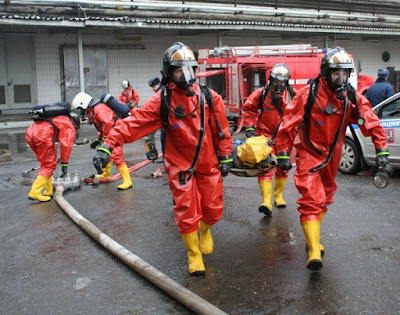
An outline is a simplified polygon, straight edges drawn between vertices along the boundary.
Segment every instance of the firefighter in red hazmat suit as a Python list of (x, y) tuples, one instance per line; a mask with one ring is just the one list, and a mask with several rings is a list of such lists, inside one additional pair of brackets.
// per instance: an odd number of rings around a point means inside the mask
[[(269, 79), (269, 84), (254, 91), (247, 99), (243, 107), (244, 124), (246, 127), (246, 138), (263, 135), (268, 139), (273, 149), (273, 154), (276, 154), (275, 146), (272, 144), (282, 120), (284, 110), (293, 97), (294, 93), (293, 88), (289, 85), (290, 71), (288, 67), (283, 63), (278, 63), (272, 67)], [(269, 215), (272, 215), (272, 178), (275, 173), (274, 198), (276, 207), (281, 208), (287, 207), (282, 194), (287, 180), (288, 172), (283, 172), (279, 169), (272, 169), (258, 175), (258, 181), (262, 198), (262, 202), (259, 207), (259, 212)]]
[[(98, 132), (97, 137), (98, 138), (91, 143), (91, 148), (94, 149), (102, 143), (116, 123), (119, 119), (118, 115), (105, 103), (114, 98), (108, 94), (103, 95), (108, 98), (102, 100), (94, 99), (86, 93), (80, 92), (75, 97), (72, 103), (72, 109), (76, 110), (78, 107), (87, 112), (89, 123), (94, 125)], [(126, 162), (123, 157), (123, 147), (121, 145), (113, 151), (111, 159), (121, 175), (123, 183), (118, 186), (118, 190), (125, 190), (132, 187), (132, 181)], [(97, 176), (99, 179), (104, 178), (111, 178), (111, 161), (104, 168), (102, 174)], [(122, 103), (121, 105), (125, 107)]]
[(197, 65), (194, 55), (191, 49), (182, 43), (178, 42), (166, 50), (163, 60), (163, 84), (167, 88), (154, 94), (141, 108), (134, 111), (131, 116), (117, 123), (93, 159), (93, 163), (98, 170), (108, 162), (109, 154), (127, 142), (133, 142), (154, 131), (164, 127), (165, 131), (165, 142), (164, 161), (170, 188), (175, 204), (174, 209), (176, 225), (188, 252), (189, 274), (196, 276), (204, 275), (205, 271), (202, 254), (211, 254), (213, 250), (213, 240), (210, 228), (221, 219), (223, 212), (223, 190), (222, 177), (228, 174), (232, 165), (232, 139), (229, 133), (229, 124), (225, 114), (225, 108), (221, 97), (214, 91), (208, 90), (211, 94), (213, 104), (209, 104), (199, 85), (195, 84), (196, 77), (194, 71)]
[(279, 129), (275, 142), (278, 154), (278, 165), (284, 170), (291, 169), (290, 154), (295, 136), (298, 134), (300, 140), (295, 145), (297, 150), (296, 159), (295, 184), (301, 195), (298, 201), (300, 216), (300, 222), (303, 228), (308, 250), (307, 268), (311, 270), (319, 270), (322, 266), (322, 255), (324, 248), (320, 243), (320, 226), (329, 205), (333, 204), (333, 197), (337, 189), (335, 178), (341, 158), (342, 146), (345, 138), (346, 126), (350, 123), (358, 123), (361, 130), (365, 136), (371, 136), (376, 150), (376, 165), (386, 167), (389, 162), (389, 153), (386, 142), (386, 136), (378, 118), (372, 110), (368, 100), (354, 90), (348, 82), (350, 74), (354, 70), (351, 57), (340, 47), (335, 47), (326, 53), (321, 62), (320, 75), (310, 84), (301, 89), (286, 108), (283, 121)]
[[(72, 122), (70, 117), (66, 115), (59, 115), (51, 118), (34, 118), (35, 122), (27, 130), (25, 140), (31, 148), (40, 163), (40, 168), (36, 179), (32, 186), (31, 190), (28, 195), (29, 199), (43, 202), (51, 200), (53, 193), (53, 185), (52, 176), (57, 166), (57, 147), (56, 142), (60, 142), (60, 158), (62, 170), (62, 178), (68, 173), (68, 163), (72, 148), (76, 138), (76, 128)], [(41, 192), (45, 188), (43, 196)]]
[(121, 86), (122, 86), (124, 90), (120, 93), (118, 97), (118, 101), (124, 104), (125, 104), (132, 110), (137, 107), (137, 106), (139, 102), (139, 94), (137, 90), (133, 89), (130, 83), (130, 81), (126, 79), (122, 81)]

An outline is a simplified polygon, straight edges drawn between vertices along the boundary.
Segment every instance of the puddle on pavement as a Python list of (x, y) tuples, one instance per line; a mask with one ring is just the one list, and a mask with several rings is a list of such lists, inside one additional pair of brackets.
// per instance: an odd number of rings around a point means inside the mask
[(8, 133), (0, 134), (0, 149), (4, 150), (8, 150), (13, 154), (23, 152), (27, 150), (27, 144), (25, 140), (25, 132), (22, 132), (18, 133)]

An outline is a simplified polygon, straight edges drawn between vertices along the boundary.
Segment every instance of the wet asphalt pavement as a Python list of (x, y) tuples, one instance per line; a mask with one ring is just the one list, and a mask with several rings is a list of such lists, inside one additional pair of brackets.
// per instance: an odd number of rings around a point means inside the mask
[[(304, 237), (295, 204), (299, 195), (293, 183), (292, 170), (285, 191), (286, 209), (274, 209), (271, 218), (258, 213), (260, 198), (257, 178), (244, 178), (231, 175), (224, 179), (225, 214), (222, 220), (212, 228), (216, 250), (212, 255), (203, 257), (207, 268), (205, 277), (198, 278), (188, 275), (186, 251), (174, 223), (172, 200), (165, 175), (154, 179), (149, 175), (163, 164), (155, 163), (146, 166), (131, 174), (134, 185), (132, 189), (121, 191), (116, 190), (120, 181), (96, 186), (82, 184), (80, 190), (66, 190), (63, 197), (84, 217), (124, 247), (163, 273), (228, 314), (400, 314), (400, 177), (396, 174), (386, 189), (379, 190), (373, 186), (370, 176), (344, 176), (339, 174), (337, 178), (338, 191), (321, 227), (321, 241), (325, 247), (324, 266), (320, 272), (311, 272), (304, 266), (307, 259)], [(27, 197), (39, 164), (29, 149), (14, 155), (12, 161), (0, 162), (0, 237), (0, 314), (119, 314), (163, 315), (168, 314), (193, 314), (188, 308), (173, 299), (116, 258), (91, 238), (67, 216), (54, 200), (47, 203), (30, 202)], [(85, 144), (73, 147), (68, 169), (80, 171), (80, 177), (93, 175), (94, 171), (91, 161), (95, 151)], [(124, 155), (129, 167), (146, 159), (142, 141), (124, 146)], [(93, 127), (84, 126), (80, 138), (94, 139), (96, 135)], [(21, 172), (31, 170), (25, 178)], [(112, 174), (118, 172), (113, 165)]]

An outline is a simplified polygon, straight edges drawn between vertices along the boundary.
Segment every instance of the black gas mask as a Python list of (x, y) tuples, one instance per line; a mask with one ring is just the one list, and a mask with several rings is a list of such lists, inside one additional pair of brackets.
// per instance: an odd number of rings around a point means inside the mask
[(275, 95), (272, 96), (272, 104), (274, 105), (278, 105), (278, 104), (282, 99), (282, 94), (285, 89), (286, 89), (287, 85), (288, 84), (284, 81), (273, 79), (271, 81), (272, 88), (275, 92)]
[(193, 84), (196, 80), (196, 78), (193, 67), (189, 66), (184, 66), (180, 67), (171, 67), (172, 69), (172, 75), (171, 73), (172, 80), (176, 85), (179, 89), (185, 90), (185, 95), (188, 97), (192, 96), (196, 94), (196, 92), (193, 87)]
[(349, 75), (349, 71), (346, 69), (332, 69), (327, 77), (327, 82), (330, 88), (337, 93), (336, 98), (340, 100), (344, 100), (345, 99), (347, 95), (346, 90), (346, 86), (348, 83)]

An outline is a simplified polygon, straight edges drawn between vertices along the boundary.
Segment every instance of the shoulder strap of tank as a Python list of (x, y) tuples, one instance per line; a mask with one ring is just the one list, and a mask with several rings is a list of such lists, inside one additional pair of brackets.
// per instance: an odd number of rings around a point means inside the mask
[(209, 88), (205, 85), (200, 85), (200, 88), (205, 97), (207, 103), (211, 109), (213, 111), (217, 127), (218, 131), (218, 135), (217, 136), (219, 140), (221, 140), (225, 138), (225, 133), (223, 132), (221, 127), (217, 116), (216, 113), (213, 100), (212, 94)]
[(55, 123), (53, 123), (51, 118), (40, 117), (36, 117), (32, 120), (36, 121), (39, 120), (43, 121), (47, 121), (54, 129), (56, 133), (57, 132), (58, 134), (59, 130), (54, 124)]
[(50, 118), (39, 117), (32, 119), (35, 121), (39, 120), (46, 121), (52, 126), (55, 132), (53, 136), (53, 142), (55, 143), (57, 141), (57, 137), (59, 132), (59, 130), (52, 121), (52, 119)]
[[(161, 103), (160, 114), (162, 122), (164, 126), (164, 127), (168, 125), (168, 115), (169, 111), (166, 102), (170, 103), (170, 94), (167, 86), (165, 86), (165, 87), (161, 92)], [(200, 85), (200, 88), (205, 97), (207, 102), (212, 109), (215, 114), (214, 105), (211, 92), (208, 87), (204, 85)]]
[(315, 101), (315, 97), (317, 96), (319, 84), (319, 76), (316, 78), (310, 79), (309, 85), (310, 85), (309, 93), (307, 103), (305, 109), (303, 124), (305, 124), (305, 128), (304, 137), (306, 143), (320, 155), (324, 154), (323, 153), (323, 152), (315, 148), (311, 142), (309, 138), (308, 132), (309, 124), (309, 120), (312, 107)]
[(353, 87), (350, 83), (346, 85), (347, 95), (350, 101), (358, 107), (358, 104), (356, 96), (356, 91), (354, 87)]
[(260, 96), (259, 103), (259, 110), (262, 111), (264, 102), (267, 94), (268, 94), (270, 87), (268, 83), (267, 85), (265, 85)]
[(168, 117), (169, 111), (167, 103), (171, 102), (170, 101), (170, 93), (168, 92), (168, 88), (166, 85), (165, 87), (161, 92), (161, 100), (160, 115), (164, 128), (168, 125)]
[(288, 84), (288, 87), (287, 87), (289, 95), (290, 95), (290, 99), (292, 99), (295, 95), (294, 96), (294, 91), (292, 86)]
[(315, 98), (318, 92), (319, 84), (319, 77), (311, 79), (310, 80), (309, 84), (310, 86), (309, 93), (307, 103), (305, 109), (305, 114), (304, 119), (307, 120), (308, 120), (309, 117), (311, 112), (311, 109), (315, 101)]
[(206, 100), (208, 104), (212, 109), (215, 113), (214, 106), (214, 105), (211, 92), (207, 86), (205, 85), (200, 85), (200, 88), (205, 97)]

